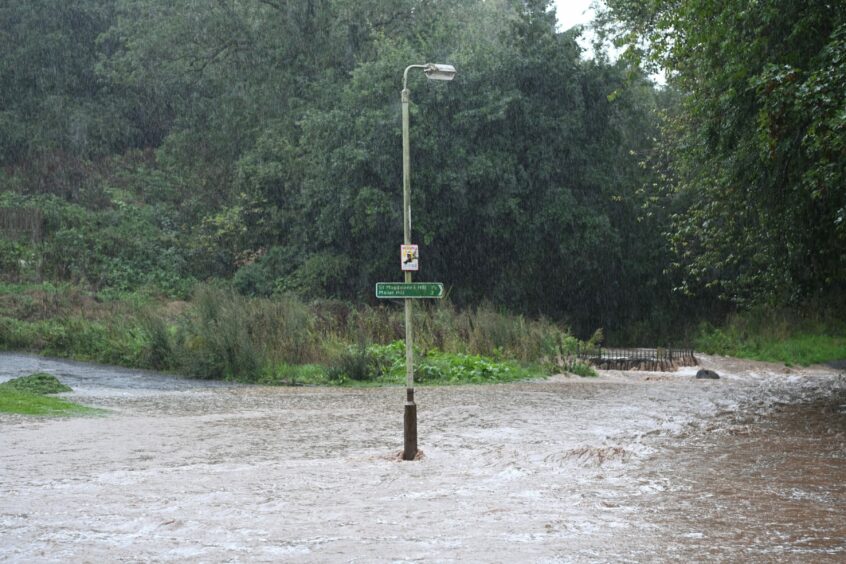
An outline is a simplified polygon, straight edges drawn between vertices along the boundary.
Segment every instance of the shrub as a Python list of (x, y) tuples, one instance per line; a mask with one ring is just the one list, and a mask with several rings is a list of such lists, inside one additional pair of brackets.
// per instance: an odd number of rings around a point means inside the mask
[(35, 278), (39, 267), (39, 256), (33, 245), (6, 239), (0, 236), (0, 276), (3, 280), (16, 282)]
[(0, 317), (0, 348), (11, 350), (33, 350), (35, 347), (35, 337), (29, 323), (24, 322), (7, 317)]
[(341, 383), (350, 380), (361, 382), (375, 380), (379, 375), (374, 357), (370, 351), (362, 345), (350, 347), (343, 351), (329, 367), (327, 371), (327, 376), (330, 381)]
[(313, 364), (293, 365), (285, 363), (281, 363), (273, 367), (266, 369), (260, 377), (257, 383), (267, 385), (300, 385), (309, 384), (309, 385), (329, 383), (326, 369), (322, 366)]
[(233, 278), (233, 284), (237, 291), (243, 295), (251, 296), (270, 297), (274, 292), (282, 279), (289, 275), (298, 264), (290, 249), (273, 245), (263, 256), (259, 256), (257, 260), (241, 267), (235, 274)]
[(143, 343), (141, 355), (141, 362), (144, 367), (160, 370), (174, 367), (175, 361), (173, 347), (166, 323), (163, 319), (147, 311), (140, 319), (143, 338)]
[(248, 300), (245, 306), (249, 321), (252, 339), (265, 357), (274, 363), (300, 364), (324, 359), (319, 342), (314, 333), (314, 317), (308, 306), (294, 296), (285, 295), (269, 299)]
[[(472, 383), (487, 383), (506, 382), (541, 375), (539, 371), (532, 368), (525, 368), (512, 361), (501, 360), (463, 353), (454, 353), (431, 350), (424, 353), (415, 348), (414, 361), (415, 382), (437, 384)], [(380, 381), (399, 383), (404, 381), (406, 373), (405, 344), (402, 340), (386, 345), (373, 345), (367, 348), (371, 363), (371, 370)]]
[(567, 371), (573, 374), (584, 377), (596, 377), (597, 373), (595, 369), (587, 363), (580, 362), (576, 361), (578, 362), (574, 362), (568, 366)]
[(183, 370), (189, 374), (202, 378), (226, 378), (256, 382), (265, 363), (251, 337), (249, 315), (245, 298), (204, 285), (195, 292), (193, 310), (181, 320), (177, 335), (180, 356), (179, 363)]

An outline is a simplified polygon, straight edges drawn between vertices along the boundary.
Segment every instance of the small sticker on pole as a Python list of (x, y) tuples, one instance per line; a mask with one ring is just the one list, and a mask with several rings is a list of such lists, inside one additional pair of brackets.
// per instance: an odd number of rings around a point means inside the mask
[(418, 245), (401, 245), (401, 267), (402, 271), (419, 271), (419, 258)]

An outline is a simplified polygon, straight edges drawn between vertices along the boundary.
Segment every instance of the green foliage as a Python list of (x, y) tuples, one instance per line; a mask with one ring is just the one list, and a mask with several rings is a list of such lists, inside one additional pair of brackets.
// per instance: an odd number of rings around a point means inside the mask
[(314, 333), (312, 316), (306, 305), (294, 298), (283, 296), (270, 300), (248, 299), (228, 291), (201, 285), (195, 292), (191, 307), (177, 320), (172, 341), (161, 326), (158, 333), (162, 336), (162, 350), (166, 352), (165, 346), (170, 347), (177, 358), (174, 365), (186, 373), (205, 378), (229, 378), (250, 382), (257, 381), (274, 366), (309, 363), (324, 358), (319, 337)]
[(595, 370), (590, 366), (578, 360), (577, 354), (580, 348), (591, 348), (600, 344), (604, 337), (602, 329), (597, 329), (587, 342), (582, 342), (569, 335), (563, 334), (558, 335), (557, 339), (545, 355), (541, 357), (541, 364), (545, 372), (549, 374), (555, 374), (566, 372), (582, 376), (597, 376)]
[[(419, 350), (414, 351), (415, 382), (419, 384), (455, 384), (508, 382), (543, 375), (536, 369), (523, 367), (512, 361), (498, 360), (483, 356), (430, 350), (424, 353)], [(350, 347), (340, 359), (338, 364), (329, 369), (330, 378), (340, 382), (349, 380), (362, 381), (376, 381), (399, 384), (405, 381), (406, 373), (405, 345), (403, 341), (396, 341), (387, 345), (372, 345), (368, 347)]]
[(12, 387), (0, 384), (0, 413), (13, 413), (27, 415), (44, 415), (48, 416), (69, 415), (93, 415), (102, 413), (102, 411), (73, 403), (62, 399), (44, 396), (40, 394), (17, 390)]
[(228, 295), (209, 287), (199, 289), (194, 297), (194, 309), (180, 322), (175, 339), (179, 348), (180, 364), (188, 374), (202, 378), (224, 378), (255, 382), (260, 376), (263, 360), (260, 349), (252, 338), (251, 313), (245, 299)]
[(21, 165), (23, 174), (33, 183), (28, 186), (32, 191), (57, 193), (72, 198), (79, 197), (84, 188), (79, 175), (85, 175), (86, 158), (119, 151), (136, 140), (137, 131), (128, 115), (130, 100), (120, 100), (126, 93), (97, 80), (95, 68), (100, 57), (107, 53), (97, 39), (113, 21), (112, 2), (101, 0), (82, 0), (71, 3), (58, 3), (47, 0), (35, 0), (24, 3), (4, 3), (0, 9), (0, 49), (4, 53), (0, 70), (0, 165)]
[[(603, 326), (611, 340), (673, 339), (678, 321), (712, 306), (714, 298), (740, 305), (800, 303), (808, 297), (843, 294), (846, 277), (846, 171), (843, 156), (846, 139), (846, 10), (838, 3), (607, 0), (606, 29), (631, 48), (618, 62), (582, 57), (577, 30), (557, 31), (549, 0), (397, 0), (222, 1), (200, 6), (194, 0), (83, 0), (69, 3), (36, 0), (0, 6), (0, 207), (36, 207), (45, 213), (44, 238), (37, 244), (0, 238), (0, 277), (4, 282), (73, 282), (106, 298), (139, 295), (187, 298), (197, 280), (229, 279), (241, 295), (268, 298), (292, 293), (305, 300), (334, 299), (373, 305), (373, 283), (396, 277), (396, 244), (402, 240), (399, 91), (402, 71), (410, 62), (441, 61), (455, 64), (459, 74), (450, 84), (427, 81), (418, 70), (410, 73), (413, 237), (421, 247), (426, 278), (447, 282), (453, 304), (472, 313), (473, 322), (444, 310), (424, 309), (422, 343), (451, 352), (526, 359), (557, 355), (558, 340), (539, 325), (499, 316), (501, 310), (565, 321), (582, 337)], [(139, 326), (121, 333), (120, 361), (170, 367), (185, 342), (196, 348), (197, 373), (229, 373), (241, 349), (270, 357), (246, 369), (252, 379), (282, 358), (238, 321), (226, 338), (243, 343), (230, 350), (208, 336), (167, 341), (162, 327)], [(396, 318), (375, 308), (351, 313), (384, 343), (397, 338)], [(93, 330), (76, 344), (48, 331), (38, 338), (102, 356), (107, 338)], [(669, 88), (657, 91), (632, 63), (668, 69)], [(215, 368), (203, 368), (199, 352), (210, 348)], [(534, 328), (541, 334), (520, 339), (520, 331)]]
[(46, 373), (35, 373), (30, 375), (16, 378), (3, 382), (0, 386), (12, 388), (19, 391), (42, 395), (59, 393), (73, 391), (70, 387), (63, 384), (54, 376)]
[(46, 397), (46, 395), (72, 391), (70, 387), (63, 384), (53, 376), (45, 373), (35, 373), (30, 375), (9, 380), (0, 384), (0, 413), (12, 413), (30, 415), (101, 414), (100, 410), (85, 407), (62, 399)]
[(0, 272), (5, 280), (12, 281), (31, 280), (36, 277), (39, 261), (38, 253), (32, 244), (0, 238)]
[[(31, 351), (133, 367), (164, 369), (205, 378), (224, 378), (269, 384), (321, 384), (355, 382), (400, 383), (405, 379), (403, 332), (403, 315), (399, 308), (354, 308), (340, 302), (321, 301), (307, 304), (288, 294), (269, 299), (249, 298), (212, 286), (199, 286), (191, 302), (153, 302), (146, 298), (134, 300), (84, 301), (72, 287), (57, 289), (46, 319), (40, 313), (28, 319), (0, 316), (0, 348)], [(415, 350), (418, 379), (425, 383), (492, 382), (507, 381), (538, 375), (540, 371), (531, 367), (542, 360), (534, 352), (545, 351), (547, 355), (574, 348), (577, 341), (553, 324), (513, 316), (514, 330), (504, 330), (509, 316), (485, 310), (463, 312), (446, 305), (418, 310), (415, 319), (419, 350)], [(0, 290), (22, 292), (28, 287), (7, 284)], [(15, 313), (30, 313), (29, 308), (19, 308)], [(41, 285), (26, 291), (43, 292)]]
[(679, 288), (690, 293), (711, 289), (723, 298), (739, 304), (797, 305), (809, 298), (843, 292), (846, 269), (844, 213), (846, 206), (846, 175), (841, 152), (846, 144), (843, 110), (846, 93), (846, 41), (846, 8), (843, 3), (760, 1), (703, 2), (698, 0), (643, 2), (628, 0), (608, 0), (612, 15), (624, 24), (616, 30), (618, 42), (628, 45), (627, 60), (664, 67), (670, 84), (681, 96), (681, 105), (667, 116), (663, 137), (672, 161), (664, 169), (665, 206), (673, 212), (668, 232), (681, 278)]
[(376, 380), (380, 375), (378, 372), (378, 366), (374, 354), (362, 345), (347, 347), (329, 367), (327, 371), (327, 376), (330, 381), (338, 383), (343, 383), (349, 380), (360, 382)]
[(7, 242), (0, 237), (0, 248), (8, 251), (0, 261), (7, 263), (0, 274), (3, 279), (33, 281), (40, 277), (56, 280), (86, 283), (95, 288), (105, 288), (119, 292), (133, 291), (146, 287), (171, 295), (185, 296), (195, 282), (188, 272), (186, 250), (181, 248), (176, 234), (166, 215), (167, 211), (158, 207), (119, 203), (113, 208), (91, 210), (79, 205), (65, 202), (53, 196), (26, 197), (9, 193), (0, 195), (0, 206), (23, 207), (37, 207), (45, 216), (46, 239), (40, 243)]
[(523, 367), (512, 361), (497, 360), (477, 355), (469, 355), (457, 353), (444, 353), (436, 351), (429, 351), (421, 360), (418, 371), (421, 383), (491, 383), (508, 382), (528, 378), (545, 376), (535, 368), (529, 368)]
[(272, 295), (276, 284), (276, 280), (263, 263), (251, 263), (241, 267), (235, 274), (233, 278), (233, 286), (240, 293), (247, 296), (257, 296), (268, 297)]
[[(452, 38), (445, 29), (435, 31), (443, 57), (458, 64), (460, 77), (448, 85), (427, 83), (417, 74), (411, 74), (415, 237), (432, 251), (426, 265), (427, 275), (453, 283), (452, 299), (463, 307), (486, 299), (517, 310), (568, 318), (584, 327), (595, 327), (596, 319), (636, 317), (640, 304), (633, 294), (641, 288), (646, 298), (657, 282), (638, 267), (638, 258), (658, 236), (653, 228), (637, 225), (634, 191), (643, 175), (636, 153), (650, 144), (652, 93), (648, 86), (611, 104), (605, 96), (625, 81), (624, 70), (582, 64), (573, 34), (556, 34), (544, 2), (521, 6), (484, 4), (449, 15), (463, 30)], [(424, 41), (390, 39), (380, 42), (380, 58), (360, 64), (334, 105), (311, 112), (303, 122), (302, 150), (308, 166), (304, 170), (302, 201), (288, 200), (316, 226), (304, 253), (339, 252), (354, 259), (340, 297), (355, 299), (372, 292), (373, 282), (387, 279), (395, 269), (393, 240), (400, 240), (399, 195), (395, 188), (401, 173), (394, 152), (400, 144), (396, 92), (397, 69), (429, 55)], [(623, 233), (644, 246), (624, 245)]]
[(137, 332), (142, 343), (139, 361), (140, 365), (158, 370), (165, 370), (174, 368), (175, 363), (174, 342), (165, 320), (147, 311), (140, 316), (140, 326)]
[(580, 362), (574, 362), (567, 367), (567, 371), (573, 374), (584, 377), (596, 377), (597, 373), (595, 369), (588, 364)]
[(68, 356), (80, 360), (87, 360), (126, 366), (153, 367), (143, 361), (145, 342), (138, 333), (124, 323), (115, 323), (107, 325), (78, 317), (59, 318), (50, 320), (27, 322), (0, 316), (0, 348), (10, 350), (28, 350), (56, 356)]
[[(0, 169), (0, 207), (39, 207), (45, 214), (44, 237), (38, 244), (0, 238), (0, 278), (8, 282), (73, 282), (107, 299), (129, 295), (188, 297), (197, 280), (229, 280), (241, 295), (269, 299), (293, 293), (301, 300), (328, 299), (373, 306), (373, 283), (396, 278), (396, 245), (401, 240), (400, 81), (407, 64), (436, 60), (455, 64), (459, 74), (451, 84), (428, 81), (416, 69), (409, 73), (414, 240), (421, 245), (425, 278), (444, 281), (461, 313), (425, 306), (416, 315), (424, 348), (524, 360), (561, 356), (560, 340), (538, 316), (568, 323), (583, 339), (601, 325), (612, 341), (672, 340), (680, 318), (723, 313), (726, 304), (798, 304), (808, 297), (843, 294), (846, 277), (846, 171), (842, 154), (846, 145), (846, 13), (840, 3), (726, 2), (609, 0), (605, 20), (631, 50), (617, 62), (583, 58), (577, 30), (557, 31), (550, 1), (480, 0), (315, 0), (291, 2), (225, 0), (200, 7), (192, 0), (85, 0), (64, 4), (35, 0), (0, 7)], [(251, 311), (229, 324), (200, 316), (175, 330), (135, 319), (119, 331), (117, 360), (166, 368), (193, 364), (190, 372), (256, 379), (273, 365), (328, 361), (314, 327), (305, 327), (301, 338)], [(74, 336), (40, 326), (37, 341), (78, 350), (84, 356), (109, 356), (115, 348), (104, 324)], [(367, 326), (369, 342), (391, 342), (399, 337), (397, 316), (378, 308), (355, 307), (338, 334)], [(633, 62), (669, 69), (669, 87), (656, 90)], [(250, 325), (258, 320), (277, 337), (261, 337)], [(240, 357), (260, 360), (240, 369)]]
[(782, 312), (767, 310), (755, 310), (732, 317), (723, 327), (715, 327), (707, 323), (701, 323), (694, 343), (697, 349), (710, 354), (718, 354), (764, 361), (781, 362), (790, 365), (806, 365), (846, 359), (846, 339), (842, 320), (830, 319), (816, 315), (802, 315), (795, 312)]
[[(488, 302), (528, 315), (566, 319), (582, 333), (643, 318), (656, 294), (670, 286), (659, 275), (664, 255), (657, 220), (638, 222), (639, 188), (654, 175), (638, 166), (654, 139), (656, 94), (644, 79), (609, 103), (608, 94), (621, 89), (629, 74), (623, 66), (581, 59), (575, 32), (557, 33), (549, 1), (449, 0), (443, 2), (322, 0), (304, 2), (224, 1), (200, 8), (190, 0), (87, 0), (53, 10), (49, 2), (39, 1), (0, 8), (8, 56), (0, 66), (1, 205), (41, 207), (48, 218), (42, 246), (3, 246), (4, 279), (68, 281), (105, 292), (163, 294), (185, 299), (196, 280), (229, 278), (243, 295), (268, 297), (292, 292), (304, 299), (334, 298), (371, 304), (373, 283), (396, 276), (396, 243), (401, 240), (399, 91), (402, 71), (409, 63), (433, 60), (456, 63), (460, 76), (448, 85), (425, 80), (420, 72), (411, 73), (414, 235), (423, 247), (427, 276), (449, 283), (454, 303), (466, 309)], [(470, 346), (490, 354), (512, 338), (489, 330)]]
[(327, 376), (327, 369), (321, 365), (313, 364), (309, 364), (293, 365), (285, 363), (281, 363), (265, 370), (259, 378), (257, 383), (267, 385), (287, 385), (291, 386), (302, 385), (324, 385), (332, 383), (332, 379)]
[(5, 350), (31, 350), (33, 339), (31, 338), (28, 324), (8, 317), (2, 316), (0, 319), (0, 347)]

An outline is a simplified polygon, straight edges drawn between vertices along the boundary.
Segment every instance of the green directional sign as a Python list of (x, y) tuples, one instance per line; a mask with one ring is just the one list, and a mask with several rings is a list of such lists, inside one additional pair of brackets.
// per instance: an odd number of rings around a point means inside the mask
[(435, 282), (422, 282), (400, 283), (380, 282), (376, 284), (376, 298), (442, 298), (444, 294), (444, 287), (443, 283)]

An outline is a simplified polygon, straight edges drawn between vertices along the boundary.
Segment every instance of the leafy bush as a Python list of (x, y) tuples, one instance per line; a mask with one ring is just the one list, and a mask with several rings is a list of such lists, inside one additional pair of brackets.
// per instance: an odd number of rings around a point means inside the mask
[(143, 341), (141, 357), (141, 362), (144, 367), (159, 370), (172, 368), (175, 363), (174, 352), (170, 334), (164, 320), (148, 311), (141, 318), (141, 328)]
[(241, 267), (235, 274), (233, 278), (233, 285), (241, 295), (252, 296), (271, 296), (275, 285), (275, 280), (263, 265), (259, 263), (253, 263)]
[(39, 262), (39, 257), (33, 244), (10, 240), (0, 237), (0, 276), (7, 281), (11, 281), (32, 280), (36, 278)]
[(327, 371), (327, 376), (330, 381), (339, 383), (343, 383), (349, 380), (361, 382), (375, 380), (379, 375), (377, 371), (377, 364), (372, 353), (363, 346), (354, 346), (348, 348), (341, 353), (338, 357), (329, 367)]
[(264, 255), (259, 257), (256, 261), (242, 266), (235, 274), (233, 278), (233, 284), (237, 291), (243, 295), (252, 296), (270, 297), (284, 278), (289, 275), (297, 266), (296, 258), (288, 248), (273, 246)]
[(148, 286), (169, 295), (186, 296), (194, 282), (185, 257), (186, 251), (174, 223), (169, 219), (176, 212), (163, 205), (147, 205), (117, 201), (93, 210), (49, 195), (29, 196), (2, 194), (0, 205), (38, 208), (44, 215), (44, 239), (37, 246), (0, 240), (0, 272), (6, 280), (34, 279), (38, 274), (59, 281), (69, 281), (99, 289), (108, 288), (121, 291), (133, 291)]
[[(425, 353), (415, 350), (414, 358), (415, 374), (415, 382), (436, 384), (477, 383), (491, 383), (512, 381), (529, 377), (542, 376), (539, 370), (532, 368), (525, 368), (512, 361), (498, 360), (487, 357), (462, 353), (453, 353), (431, 350)], [(406, 368), (405, 353), (405, 342), (397, 341), (388, 345), (375, 345), (367, 348), (371, 370), (381, 381), (399, 383), (404, 381)]]
[(581, 362), (574, 362), (567, 367), (567, 371), (573, 374), (584, 377), (596, 377), (597, 373), (595, 369), (588, 364)]
[(18, 320), (7, 317), (0, 317), (0, 348), (11, 350), (33, 350), (33, 345), (34, 337), (29, 324)]

